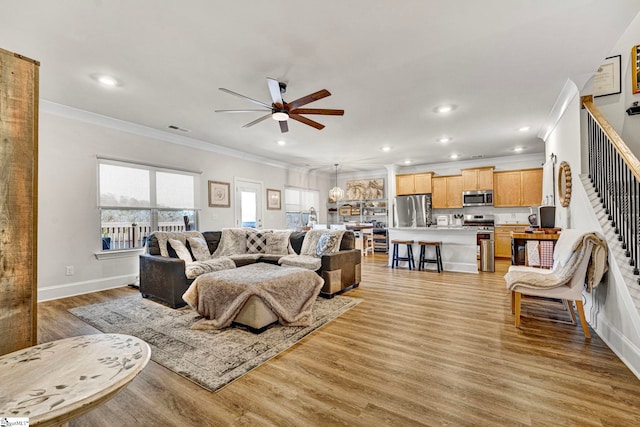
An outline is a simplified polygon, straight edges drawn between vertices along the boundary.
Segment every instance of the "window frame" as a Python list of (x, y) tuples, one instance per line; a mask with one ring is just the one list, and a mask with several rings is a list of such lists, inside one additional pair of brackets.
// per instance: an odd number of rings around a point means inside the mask
[[(310, 206), (304, 206), (304, 201), (312, 199), (311, 202), (317, 202), (318, 205), (320, 204), (320, 191), (317, 189), (288, 186), (284, 186), (284, 198), (283, 198), (285, 213), (285, 226), (290, 229), (292, 229), (291, 225), (294, 225), (293, 229), (298, 229), (306, 226), (305, 218), (308, 222), (308, 217), (310, 213), (310, 208), (314, 208), (317, 215), (320, 210), (318, 206), (309, 205)], [(300, 201), (297, 205), (294, 205), (287, 200), (291, 195), (291, 192), (298, 192)], [(288, 221), (289, 216), (298, 217), (294, 224)]]
[[(104, 229), (109, 227), (103, 227), (103, 211), (108, 210), (131, 211), (149, 211), (149, 218), (148, 231), (136, 239), (134, 234), (133, 244), (145, 241), (148, 234), (159, 229), (159, 217), (162, 212), (192, 212), (194, 229), (198, 228), (200, 204), (200, 176), (202, 172), (157, 165), (146, 163), (98, 156), (96, 162), (97, 186), (97, 206), (100, 242), (102, 258), (108, 258), (121, 256), (144, 249), (144, 245), (129, 247), (116, 247), (104, 249), (105, 245), (104, 240)], [(149, 206), (114, 206), (101, 203), (101, 169), (103, 164), (149, 171)], [(177, 207), (170, 207), (158, 206), (157, 201), (158, 190), (156, 176), (157, 172), (189, 176), (193, 178), (193, 206)], [(103, 254), (114, 254), (108, 256)]]

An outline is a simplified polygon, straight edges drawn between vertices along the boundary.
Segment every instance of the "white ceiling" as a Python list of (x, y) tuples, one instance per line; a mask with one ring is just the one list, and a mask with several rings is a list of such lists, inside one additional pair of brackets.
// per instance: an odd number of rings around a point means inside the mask
[[(524, 154), (544, 152), (543, 143), (536, 137), (567, 78), (584, 82), (595, 70), (640, 9), (638, 0), (403, 0), (244, 1), (176, 0), (0, 0), (0, 47), (41, 61), (40, 98), (291, 164), (330, 172), (338, 162), (342, 171), (369, 170), (410, 159), (413, 164), (443, 163), (455, 152), (464, 160), (477, 156), (492, 157), (515, 155), (514, 146), (526, 147)], [(214, 114), (215, 109), (252, 109), (256, 105), (218, 90), (220, 86), (270, 104), (266, 76), (289, 83), (284, 99), (288, 102), (326, 87), (333, 95), (306, 107), (345, 109), (345, 116), (307, 116), (327, 126), (321, 131), (291, 120), (288, 134), (281, 134), (277, 123), (270, 119), (245, 129), (241, 127), (263, 113)], [(109, 90), (96, 84), (91, 74), (110, 73), (123, 83)], [(457, 104), (457, 110), (445, 116), (434, 113), (434, 107), (447, 103)], [(446, 135), (454, 140), (445, 146), (435, 140)], [(166, 128), (171, 124), (190, 130), (188, 134)], [(528, 133), (516, 130), (525, 125), (532, 126)], [(275, 144), (280, 138), (288, 142), (284, 148)], [(380, 150), (385, 144), (393, 147), (389, 153)]]

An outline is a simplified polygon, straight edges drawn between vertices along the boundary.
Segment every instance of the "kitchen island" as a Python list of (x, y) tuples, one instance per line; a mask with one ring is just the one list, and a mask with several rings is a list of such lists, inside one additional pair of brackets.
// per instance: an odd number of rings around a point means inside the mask
[[(477, 227), (443, 226), (432, 226), (430, 227), (404, 227), (388, 228), (389, 243), (393, 240), (414, 240), (412, 247), (416, 266), (418, 266), (420, 248), (417, 241), (442, 241), (441, 254), (445, 271), (452, 271), (472, 273), (478, 273), (477, 252)], [(399, 245), (400, 256), (406, 256), (406, 245)], [(390, 245), (388, 261), (388, 265), (391, 266), (392, 260), (391, 242)], [(432, 257), (429, 251), (433, 248), (427, 248), (427, 257)], [(407, 265), (401, 262), (401, 266)]]

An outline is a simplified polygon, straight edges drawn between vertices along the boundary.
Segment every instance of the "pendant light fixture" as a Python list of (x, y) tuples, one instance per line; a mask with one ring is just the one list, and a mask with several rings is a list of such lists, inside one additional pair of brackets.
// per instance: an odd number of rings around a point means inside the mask
[(339, 187), (338, 184), (338, 166), (340, 166), (336, 163), (334, 165), (336, 169), (336, 180), (335, 185), (329, 192), (329, 198), (334, 201), (339, 201), (343, 199), (345, 194), (344, 190)]

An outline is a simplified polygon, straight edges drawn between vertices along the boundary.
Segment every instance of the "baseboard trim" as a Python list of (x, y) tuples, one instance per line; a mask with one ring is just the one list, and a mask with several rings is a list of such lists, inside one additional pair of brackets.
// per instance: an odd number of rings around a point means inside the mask
[(602, 316), (598, 316), (598, 327), (595, 329), (599, 336), (633, 373), (638, 378), (640, 378), (640, 349), (635, 344), (622, 334), (608, 322), (606, 318)]
[(138, 277), (134, 274), (124, 275), (78, 282), (42, 287), (38, 289), (38, 302), (46, 301), (69, 297), (93, 292), (121, 287), (135, 282)]

